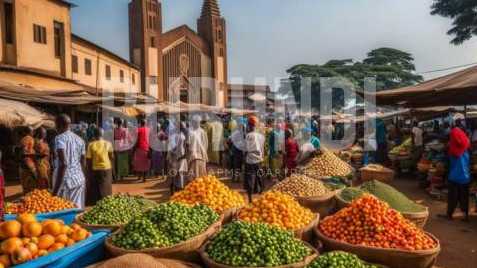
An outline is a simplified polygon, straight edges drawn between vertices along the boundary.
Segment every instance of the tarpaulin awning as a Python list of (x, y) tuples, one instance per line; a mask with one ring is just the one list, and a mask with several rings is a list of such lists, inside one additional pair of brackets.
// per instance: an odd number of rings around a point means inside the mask
[(54, 127), (53, 117), (47, 114), (42, 112), (31, 106), (22, 102), (4, 99), (0, 99), (0, 124), (9, 127), (27, 126), (35, 128), (42, 126), (50, 127)]
[(43, 90), (23, 85), (18, 85), (0, 80), (0, 98), (27, 102), (44, 103), (66, 105), (81, 105), (99, 103), (106, 101), (106, 98), (95, 96), (84, 90)]
[(442, 106), (453, 106), (477, 104), (477, 65), (461, 71), (450, 74), (415, 85), (398, 89), (381, 91), (376, 93), (376, 103), (379, 105), (403, 105), (407, 107), (419, 107)]

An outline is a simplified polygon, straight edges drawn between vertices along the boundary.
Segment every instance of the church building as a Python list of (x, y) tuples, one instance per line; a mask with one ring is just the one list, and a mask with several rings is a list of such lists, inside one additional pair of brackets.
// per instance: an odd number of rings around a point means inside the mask
[(228, 99), (227, 46), (226, 21), (221, 15), (218, 0), (204, 0), (200, 17), (197, 21), (197, 33), (185, 24), (163, 33), (162, 3), (157, 0), (132, 0), (129, 4), (130, 58), (132, 63), (140, 67), (142, 76), (142, 85), (143, 93), (156, 97), (160, 101), (199, 103), (216, 106), (225, 107)]

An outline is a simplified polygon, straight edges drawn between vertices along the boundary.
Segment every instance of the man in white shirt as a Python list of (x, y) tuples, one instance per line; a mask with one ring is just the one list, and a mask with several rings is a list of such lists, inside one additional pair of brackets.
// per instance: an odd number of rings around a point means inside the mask
[(411, 129), (412, 136), (412, 140), (414, 148), (413, 147), (414, 153), (414, 160), (417, 161), (419, 160), (423, 152), (423, 131), (420, 127), (419, 129), (418, 122), (416, 121), (414, 121), (412, 131)]
[(189, 170), (191, 174), (193, 179), (199, 177), (207, 175), (207, 169), (206, 167), (208, 159), (207, 151), (208, 147), (208, 138), (206, 133), (200, 126), (201, 117), (196, 115), (192, 118), (191, 127), (189, 134), (188, 140), (189, 150)]
[(244, 187), (247, 191), (249, 202), (253, 201), (252, 200), (252, 194), (263, 190), (263, 185), (260, 167), (264, 159), (264, 151), (265, 137), (260, 133), (256, 130), (258, 123), (258, 118), (255, 116), (250, 116), (248, 122), (248, 133), (245, 140), (246, 156), (245, 160), (246, 164), (245, 167), (245, 171), (246, 177), (244, 181)]

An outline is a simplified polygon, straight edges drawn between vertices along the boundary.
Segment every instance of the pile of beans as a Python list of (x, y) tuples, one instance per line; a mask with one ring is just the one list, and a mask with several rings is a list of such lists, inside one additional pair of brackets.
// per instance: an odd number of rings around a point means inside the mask
[(289, 195), (301, 197), (316, 197), (324, 195), (330, 192), (330, 191), (320, 180), (311, 178), (305, 175), (298, 174), (294, 174), (289, 177), (275, 185), (272, 189), (273, 191), (277, 191), (289, 194)]

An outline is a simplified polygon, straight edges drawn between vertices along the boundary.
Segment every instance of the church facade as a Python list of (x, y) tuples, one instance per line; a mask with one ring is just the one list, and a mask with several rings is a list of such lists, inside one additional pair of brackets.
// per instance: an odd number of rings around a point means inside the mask
[(129, 4), (130, 58), (132, 63), (141, 68), (143, 93), (156, 97), (160, 101), (196, 103), (225, 107), (228, 100), (227, 44), (226, 21), (221, 15), (220, 9), (217, 0), (204, 0), (200, 17), (197, 21), (197, 33), (185, 24), (163, 33), (162, 14), (162, 3), (157, 0), (132, 0)]

